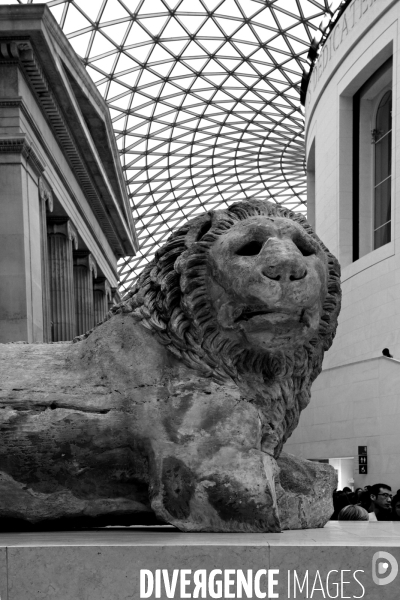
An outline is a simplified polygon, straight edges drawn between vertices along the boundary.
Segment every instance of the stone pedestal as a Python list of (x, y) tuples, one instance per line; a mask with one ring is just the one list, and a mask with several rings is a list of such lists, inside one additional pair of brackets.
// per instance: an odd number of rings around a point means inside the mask
[(77, 233), (69, 219), (53, 218), (48, 221), (48, 240), (50, 283), (52, 327), (52, 341), (67, 341), (73, 339), (76, 327), (74, 297), (73, 266), (73, 245), (77, 248), (78, 242)]
[[(400, 575), (396, 567), (400, 560), (400, 523), (330, 522), (324, 529), (293, 531), (278, 534), (182, 534), (171, 528), (145, 528), (107, 529), (87, 532), (72, 532), (0, 534), (0, 592), (2, 600), (76, 599), (103, 600), (118, 598), (180, 599), (185, 598), (276, 598), (285, 599), (362, 598), (366, 600), (398, 600)], [(383, 562), (388, 565), (386, 571), (380, 568)]]
[(95, 323), (94, 314), (94, 301), (93, 278), (97, 277), (97, 270), (95, 262), (90, 253), (86, 251), (74, 251), (74, 280), (75, 308), (76, 326), (75, 335), (81, 335), (92, 329)]

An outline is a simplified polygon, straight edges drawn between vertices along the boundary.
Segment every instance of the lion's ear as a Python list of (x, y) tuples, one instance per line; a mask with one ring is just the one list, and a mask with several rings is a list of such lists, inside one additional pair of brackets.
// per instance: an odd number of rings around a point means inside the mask
[(185, 244), (188, 249), (195, 243), (201, 240), (201, 239), (210, 229), (212, 225), (212, 211), (208, 212), (196, 218), (191, 222), (189, 230), (185, 237)]

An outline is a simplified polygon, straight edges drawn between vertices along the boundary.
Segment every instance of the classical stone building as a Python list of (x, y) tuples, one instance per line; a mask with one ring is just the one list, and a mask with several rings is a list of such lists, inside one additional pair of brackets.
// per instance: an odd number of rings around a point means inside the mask
[(90, 328), (105, 315), (109, 307), (118, 297), (117, 259), (122, 256), (133, 256), (138, 246), (108, 108), (46, 5), (0, 5), (0, 342), (24, 340), (30, 342), (69, 340)]
[[(306, 132), (309, 218), (319, 235), (342, 264), (343, 306), (336, 338), (324, 361), (323, 372), (312, 387), (312, 402), (301, 418), (300, 425), (286, 446), (286, 450), (307, 458), (331, 460), (340, 473), (339, 488), (348, 485), (362, 486), (382, 481), (394, 486), (395, 490), (400, 487), (400, 260), (400, 168), (398, 148), (400, 143), (399, 38), (400, 1), (353, 0), (347, 6), (323, 45), (309, 83), (306, 98)], [(384, 357), (381, 352), (387, 347), (394, 358)], [(366, 446), (367, 454), (359, 454), (359, 450)]]

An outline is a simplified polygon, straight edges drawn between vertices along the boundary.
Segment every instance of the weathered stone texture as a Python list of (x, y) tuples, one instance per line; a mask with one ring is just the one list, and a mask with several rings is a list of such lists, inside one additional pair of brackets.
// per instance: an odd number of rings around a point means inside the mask
[(320, 371), (323, 354), (333, 339), (339, 306), (338, 265), (316, 237), (312, 237), (299, 217), (285, 218), (271, 205), (254, 201), (201, 217), (177, 232), (145, 270), (130, 297), (114, 310), (114, 314), (78, 344), (27, 345), (19, 344), (0, 346), (1, 391), (0, 396), (0, 516), (3, 525), (47, 527), (65, 525), (122, 524), (167, 522), (185, 531), (263, 532), (323, 525), (331, 514), (330, 499), (334, 484), (332, 469), (290, 457), (279, 457), (283, 444), (298, 422), (299, 414), (309, 401), (311, 383)]

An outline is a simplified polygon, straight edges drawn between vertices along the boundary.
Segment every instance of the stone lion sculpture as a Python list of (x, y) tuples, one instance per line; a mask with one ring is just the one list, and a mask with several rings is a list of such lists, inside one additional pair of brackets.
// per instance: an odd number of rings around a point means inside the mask
[(7, 367), (2, 374), (0, 470), (0, 522), (2, 527), (41, 528), (90, 525), (169, 523), (184, 531), (272, 532), (280, 529), (323, 526), (332, 512), (331, 495), (335, 482), (332, 468), (281, 454), (282, 446), (298, 424), (300, 414), (310, 400), (310, 386), (321, 370), (324, 352), (330, 347), (335, 333), (340, 305), (339, 265), (302, 216), (265, 201), (251, 200), (201, 215), (174, 232), (143, 271), (130, 295), (108, 315), (107, 320), (75, 343), (2, 345), (0, 359)]

